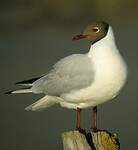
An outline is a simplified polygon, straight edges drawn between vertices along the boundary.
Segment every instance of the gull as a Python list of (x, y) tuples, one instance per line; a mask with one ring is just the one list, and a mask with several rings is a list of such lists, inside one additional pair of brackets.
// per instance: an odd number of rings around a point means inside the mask
[(27, 87), (24, 89), (20, 89), (8, 92), (5, 94), (26, 93), (33, 93), (38, 94), (42, 93), (46, 95), (34, 103), (24, 109), (34, 111), (39, 111), (47, 108), (55, 104), (58, 104), (63, 107), (70, 109), (75, 109), (77, 113), (76, 125), (76, 129), (80, 131), (81, 130), (80, 123), (80, 114), (81, 110), (87, 108), (92, 107), (93, 111), (93, 115), (92, 127), (93, 131), (97, 130), (97, 105), (101, 104), (111, 100), (117, 96), (120, 92), (126, 81), (127, 77), (127, 68), (126, 64), (119, 51), (116, 45), (112, 28), (108, 23), (101, 21), (97, 21), (92, 23), (87, 26), (82, 34), (77, 35), (73, 37), (73, 40), (77, 40), (84, 39), (89, 41), (91, 45), (89, 51), (84, 54), (73, 54), (62, 59), (58, 61), (48, 73), (39, 77), (34, 78), (27, 80), (15, 83)]

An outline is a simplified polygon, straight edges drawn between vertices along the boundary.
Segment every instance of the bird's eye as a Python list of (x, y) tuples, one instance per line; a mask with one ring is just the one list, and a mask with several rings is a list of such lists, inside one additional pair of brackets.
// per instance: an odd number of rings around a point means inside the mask
[(97, 33), (98, 32), (100, 31), (98, 27), (93, 27), (92, 30)]

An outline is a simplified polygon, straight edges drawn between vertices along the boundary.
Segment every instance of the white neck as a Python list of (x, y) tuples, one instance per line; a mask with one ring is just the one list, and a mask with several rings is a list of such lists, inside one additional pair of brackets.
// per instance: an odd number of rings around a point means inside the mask
[(118, 51), (115, 43), (113, 31), (110, 25), (108, 31), (108, 32), (106, 36), (102, 39), (92, 45), (91, 45), (90, 49), (88, 53), (89, 58), (90, 57), (96, 54), (99, 55), (99, 54), (102, 55), (109, 53), (109, 51)]

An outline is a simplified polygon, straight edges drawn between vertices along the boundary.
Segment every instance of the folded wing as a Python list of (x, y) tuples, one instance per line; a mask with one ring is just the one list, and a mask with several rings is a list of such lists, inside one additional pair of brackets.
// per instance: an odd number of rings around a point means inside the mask
[(62, 59), (53, 66), (53, 68), (48, 74), (41, 78), (37, 80), (33, 83), (32, 90), (35, 93), (43, 93), (54, 96), (59, 96), (64, 93), (67, 93), (73, 90), (76, 90), (84, 88), (88, 86), (92, 83), (94, 78), (94, 74), (91, 60), (90, 59), (86, 54), (75, 54), (71, 55)]

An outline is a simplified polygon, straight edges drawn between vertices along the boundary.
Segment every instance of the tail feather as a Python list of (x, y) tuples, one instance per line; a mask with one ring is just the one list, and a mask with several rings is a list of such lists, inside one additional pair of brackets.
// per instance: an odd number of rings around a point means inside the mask
[(17, 90), (5, 92), (5, 94), (14, 94), (27, 93), (32, 93), (32, 90), (30, 89), (20, 89), (18, 90)]
[(22, 83), (24, 84), (17, 84), (19, 85), (27, 87), (32, 87), (33, 86), (33, 82), (31, 85), (31, 83), (29, 84)]
[(34, 103), (25, 108), (25, 110), (30, 111), (30, 110), (33, 111), (40, 111), (53, 105), (56, 103), (57, 103), (56, 98), (51, 96), (46, 95), (46, 96), (42, 98)]

